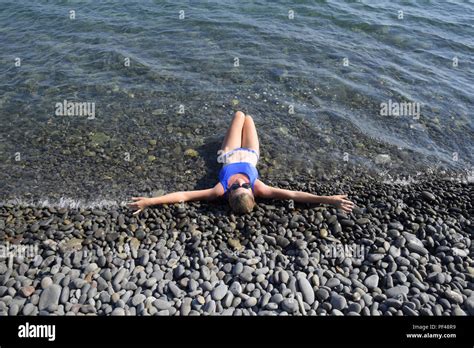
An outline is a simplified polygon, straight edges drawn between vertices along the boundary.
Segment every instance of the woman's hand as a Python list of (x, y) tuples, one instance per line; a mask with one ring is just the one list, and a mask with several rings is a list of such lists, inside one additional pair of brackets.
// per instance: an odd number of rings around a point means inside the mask
[(132, 197), (132, 199), (134, 202), (128, 204), (130, 208), (138, 209), (132, 214), (135, 215), (136, 215), (140, 213), (144, 209), (148, 206), (150, 205), (150, 198), (142, 197)]
[(333, 205), (337, 208), (342, 210), (347, 213), (351, 212), (354, 206), (354, 203), (347, 199), (347, 195), (335, 195), (333, 196), (329, 196), (332, 202), (330, 203)]

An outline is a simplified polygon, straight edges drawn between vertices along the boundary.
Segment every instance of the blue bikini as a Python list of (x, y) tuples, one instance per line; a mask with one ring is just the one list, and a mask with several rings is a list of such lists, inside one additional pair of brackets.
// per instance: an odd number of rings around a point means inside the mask
[(252, 190), (254, 190), (254, 184), (256, 180), (259, 176), (258, 171), (255, 166), (250, 163), (244, 162), (236, 162), (238, 163), (233, 163), (223, 166), (219, 173), (219, 180), (222, 185), (224, 189), (225, 194), (228, 190), (228, 181), (231, 176), (237, 174), (242, 174), (246, 175), (249, 179), (251, 184)]

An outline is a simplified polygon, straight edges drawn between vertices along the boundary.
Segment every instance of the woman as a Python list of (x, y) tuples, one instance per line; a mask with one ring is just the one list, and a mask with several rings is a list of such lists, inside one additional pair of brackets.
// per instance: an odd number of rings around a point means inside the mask
[(258, 179), (259, 175), (256, 167), (259, 159), (259, 142), (255, 125), (252, 117), (241, 112), (237, 111), (228, 130), (217, 160), (224, 164), (219, 174), (219, 182), (213, 187), (208, 189), (182, 192), (176, 192), (153, 198), (139, 197), (133, 197), (134, 202), (129, 204), (130, 208), (138, 209), (133, 213), (138, 215), (145, 207), (159, 204), (183, 202), (197, 200), (212, 200), (224, 196), (227, 200), (234, 213), (243, 214), (251, 212), (255, 205), (255, 198), (278, 199), (291, 199), (296, 202), (309, 203), (331, 204), (347, 213), (352, 211), (354, 203), (348, 200), (346, 195), (320, 196), (300, 191), (294, 191), (268, 186)]

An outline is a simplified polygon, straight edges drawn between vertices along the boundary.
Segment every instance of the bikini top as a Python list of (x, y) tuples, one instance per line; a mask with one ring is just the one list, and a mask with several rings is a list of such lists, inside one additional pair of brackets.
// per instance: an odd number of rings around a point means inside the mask
[(224, 193), (227, 193), (228, 189), (228, 181), (231, 176), (235, 174), (244, 174), (249, 178), (252, 190), (254, 190), (254, 184), (256, 180), (259, 176), (258, 171), (255, 166), (250, 163), (246, 162), (236, 162), (223, 166), (219, 173), (219, 180), (222, 185), (224, 189)]

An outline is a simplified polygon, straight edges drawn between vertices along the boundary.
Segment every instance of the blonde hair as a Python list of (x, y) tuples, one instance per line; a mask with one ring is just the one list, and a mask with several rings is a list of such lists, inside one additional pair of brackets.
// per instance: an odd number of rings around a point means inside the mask
[(243, 214), (250, 213), (253, 209), (255, 205), (254, 195), (250, 192), (243, 192), (239, 194), (235, 194), (233, 191), (229, 196), (229, 204), (233, 212), (239, 214)]

